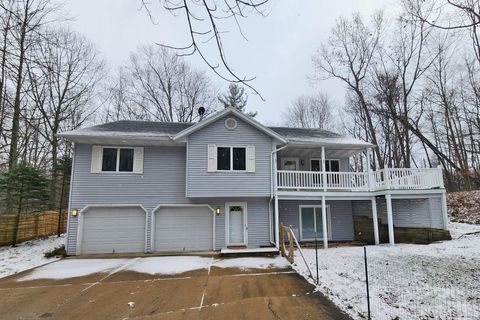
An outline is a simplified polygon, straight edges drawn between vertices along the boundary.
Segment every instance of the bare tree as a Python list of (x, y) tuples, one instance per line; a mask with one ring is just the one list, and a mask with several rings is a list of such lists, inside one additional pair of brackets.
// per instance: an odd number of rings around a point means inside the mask
[(313, 95), (303, 95), (294, 100), (292, 104), (283, 115), (285, 124), (289, 126), (308, 128), (331, 129), (333, 117), (332, 114), (332, 103), (329, 97), (326, 93), (320, 92)]
[(95, 92), (95, 88), (103, 75), (103, 61), (99, 58), (96, 48), (85, 38), (67, 29), (53, 29), (45, 32), (44, 40), (36, 45), (33, 61), (27, 63), (28, 76), (31, 88), (28, 93), (36, 109), (41, 114), (41, 127), (36, 129), (50, 145), (52, 176), (50, 202), (55, 203), (57, 179), (57, 169), (58, 150), (60, 141), (57, 135), (59, 131), (71, 129), (69, 120), (76, 116), (84, 118), (90, 116), (89, 104)]
[(45, 23), (50, 22), (48, 18), (55, 9), (51, 4), (49, 0), (21, 0), (19, 1), (12, 1), (0, 2), (0, 9), (5, 14), (11, 15), (12, 19), (11, 24), (12, 28), (11, 33), (11, 38), (14, 45), (11, 51), (13, 56), (16, 61), (12, 67), (12, 71), (14, 75), (14, 96), (12, 108), (13, 110), (12, 114), (9, 159), (9, 169), (11, 169), (17, 164), (18, 156), (18, 150), (22, 96), (22, 88), (25, 76), (25, 65), (29, 51), (34, 43), (39, 40), (38, 33)]
[(143, 111), (147, 119), (162, 121), (193, 122), (199, 117), (197, 111), (198, 107), (204, 107), (208, 114), (216, 109), (216, 92), (206, 75), (202, 72), (195, 70), (180, 57), (172, 53), (167, 49), (156, 46), (144, 46), (131, 55), (130, 62), (126, 68), (129, 91), (129, 100)]
[(467, 30), (471, 39), (473, 51), (478, 63), (480, 64), (480, 6), (477, 0), (404, 0), (404, 5), (412, 16), (433, 27), (445, 30)]
[[(230, 20), (234, 21), (240, 34), (246, 39), (241, 28), (240, 19), (245, 19), (250, 14), (254, 13), (263, 16), (266, 14), (266, 5), (270, 0), (236, 0), (212, 1), (204, 0), (200, 1), (192, 0), (161, 0), (164, 9), (172, 13), (181, 15), (185, 20), (189, 34), (189, 43), (179, 46), (160, 44), (161, 46), (178, 50), (181, 56), (192, 55), (197, 53), (210, 69), (223, 79), (235, 83), (240, 83), (248, 87), (258, 95), (260, 93), (249, 83), (255, 78), (249, 78), (238, 75), (230, 66), (227, 60), (226, 51), (223, 45), (223, 35), (227, 30), (225, 26)], [(213, 42), (217, 52), (215, 56), (219, 58), (219, 62), (207, 56), (207, 47), (209, 42)], [(142, 7), (148, 14), (151, 20), (155, 22), (155, 18), (151, 10), (152, 4), (146, 0), (141, 0)]]
[[(378, 145), (377, 135), (370, 108), (370, 103), (368, 102), (367, 85), (369, 71), (373, 63), (374, 57), (379, 47), (384, 26), (383, 13), (377, 13), (373, 17), (370, 25), (365, 23), (360, 15), (356, 13), (349, 19), (343, 17), (338, 19), (327, 42), (323, 44), (318, 52), (314, 55), (313, 60), (314, 65), (319, 75), (318, 79), (324, 79), (333, 77), (342, 81), (346, 86), (347, 90), (353, 94), (356, 102), (351, 105), (359, 107), (365, 121), (367, 135), (366, 139), (372, 142), (373, 144)], [(379, 165), (383, 168), (383, 159), (379, 149), (376, 147), (375, 152)]]

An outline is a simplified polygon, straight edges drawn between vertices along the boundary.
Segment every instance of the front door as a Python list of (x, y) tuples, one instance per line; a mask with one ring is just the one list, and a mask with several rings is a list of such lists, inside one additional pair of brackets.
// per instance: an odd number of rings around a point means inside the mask
[(226, 203), (227, 223), (228, 223), (227, 230), (227, 245), (247, 245), (246, 232), (247, 227), (246, 210), (246, 203)]

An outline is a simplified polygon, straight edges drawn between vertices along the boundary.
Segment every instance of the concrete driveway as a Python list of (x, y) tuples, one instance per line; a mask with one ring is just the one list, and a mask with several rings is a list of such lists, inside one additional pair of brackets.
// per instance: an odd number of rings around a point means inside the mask
[(2, 319), (337, 319), (350, 319), (321, 294), (312, 292), (313, 287), (286, 264), (283, 258), (249, 258), (221, 259), (196, 257), (148, 257), (146, 258), (112, 259), (66, 259), (8, 277), (0, 280), (0, 314)]

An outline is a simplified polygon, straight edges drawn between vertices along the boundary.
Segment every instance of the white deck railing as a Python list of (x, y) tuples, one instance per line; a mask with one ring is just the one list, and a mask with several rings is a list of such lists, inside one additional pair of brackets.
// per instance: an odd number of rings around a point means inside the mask
[(369, 191), (393, 189), (430, 189), (443, 187), (443, 181), (442, 170), (435, 168), (431, 169), (427, 168), (389, 168), (376, 171), (370, 173), (370, 178), (368, 172), (333, 172), (289, 171), (281, 170), (277, 171), (277, 185), (278, 189), (291, 190), (340, 190), (363, 191)]

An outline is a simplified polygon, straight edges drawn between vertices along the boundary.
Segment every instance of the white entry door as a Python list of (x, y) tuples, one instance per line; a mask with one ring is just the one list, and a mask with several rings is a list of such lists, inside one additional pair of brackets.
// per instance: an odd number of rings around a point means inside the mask
[(227, 223), (227, 245), (247, 245), (247, 220), (246, 203), (226, 203)]

